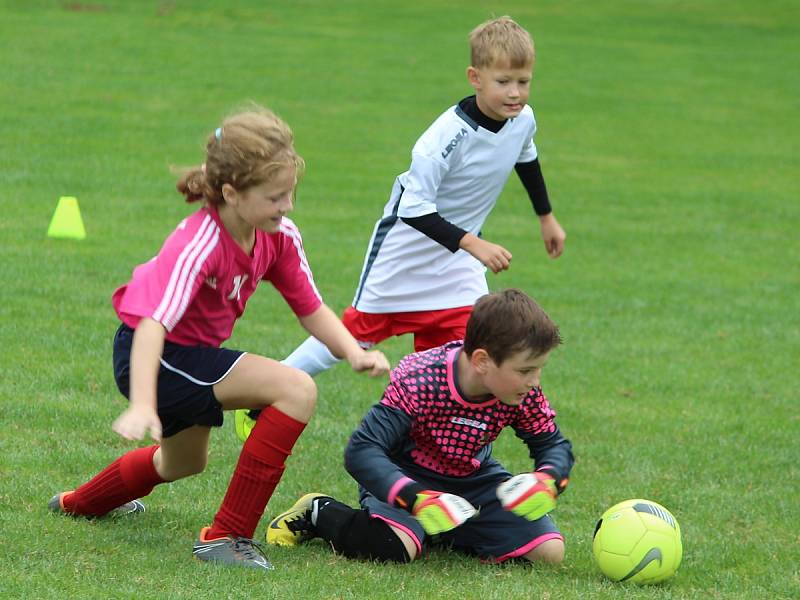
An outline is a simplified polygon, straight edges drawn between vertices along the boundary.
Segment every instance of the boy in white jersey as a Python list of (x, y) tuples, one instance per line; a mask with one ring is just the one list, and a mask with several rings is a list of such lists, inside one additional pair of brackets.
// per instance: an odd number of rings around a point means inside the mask
[[(417, 558), (427, 545), (440, 542), (497, 563), (513, 558), (558, 563), (564, 556), (563, 537), (548, 514), (555, 506), (557, 495), (564, 491), (574, 461), (570, 442), (560, 433), (552, 410), (540, 387), (541, 369), (560, 340), (557, 327), (534, 301), (519, 290), (508, 290), (479, 298), (468, 322), (465, 339), (405, 357), (392, 372), (381, 402), (372, 407), (352, 436), (345, 452), (345, 466), (360, 486), (360, 509), (351, 508), (323, 494), (306, 494), (289, 510), (275, 518), (267, 529), (267, 542), (290, 546), (315, 536), (328, 541), (336, 552), (354, 558), (404, 562)], [(531, 472), (513, 476), (492, 455), (492, 443), (507, 426), (527, 445), (533, 464)]]
[(131, 280), (115, 292), (111, 301), (121, 322), (114, 339), (114, 374), (119, 389), (131, 402), (112, 427), (123, 439), (140, 440), (148, 434), (159, 444), (128, 452), (78, 488), (55, 495), (48, 505), (53, 512), (86, 517), (143, 512), (145, 507), (139, 500), (157, 485), (200, 473), (206, 465), (211, 427), (222, 426), (224, 409), (263, 409), (241, 453), (223, 501), (210, 527), (203, 527), (192, 553), (199, 559), (259, 569), (273, 569), (252, 534), (284, 470), (285, 461), (313, 413), (317, 387), (307, 374), (265, 357), (222, 347), (259, 283), (267, 280), (280, 292), (306, 331), (319, 337), (358, 371), (370, 371), (374, 376), (388, 371), (388, 363), (381, 353), (364, 352), (319, 296), (304, 253), (299, 231), (285, 215), (293, 209), (294, 190), (305, 163), (294, 149), (291, 129), (271, 112), (257, 107), (230, 117), (207, 139), (205, 163), (186, 172), (177, 186), (188, 202), (202, 201), (204, 206), (181, 222), (153, 259), (135, 268)]
[[(528, 100), (535, 56), (531, 35), (507, 16), (482, 23), (470, 33), (471, 63), (465, 74), (475, 93), (444, 112), (419, 139), (413, 149), (411, 167), (397, 178), (380, 220), (376, 223), (352, 305), (343, 313), (344, 324), (364, 348), (394, 336), (413, 332), (415, 351), (421, 351), (464, 336), (466, 323), (475, 300), (488, 292), (485, 275), (486, 267), (495, 273), (508, 269), (512, 256), (504, 247), (480, 238), (480, 232), (512, 170), (516, 170), (527, 191), (539, 220), (546, 251), (554, 259), (562, 254), (565, 234), (552, 212), (533, 139), (537, 125)], [(338, 362), (325, 345), (312, 336), (283, 361), (314, 376)], [(236, 414), (238, 435), (245, 438), (248, 418), (244, 411)]]

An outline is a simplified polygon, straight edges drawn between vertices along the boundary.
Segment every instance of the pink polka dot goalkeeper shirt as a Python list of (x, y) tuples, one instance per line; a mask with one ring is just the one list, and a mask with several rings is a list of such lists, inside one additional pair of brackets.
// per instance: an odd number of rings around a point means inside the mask
[(574, 461), (570, 443), (561, 433), (555, 421), (555, 413), (540, 388), (533, 388), (518, 406), (507, 405), (494, 398), (478, 403), (470, 402), (459, 389), (455, 365), (464, 342), (456, 341), (437, 348), (406, 356), (392, 372), (382, 399), (367, 415), (352, 436), (346, 452), (346, 466), (359, 483), (383, 500), (401, 479), (428, 475), (459, 479), (503, 468), (492, 456), (492, 443), (505, 427), (510, 427), (528, 445), (535, 469), (550, 472), (558, 480), (566, 478)]

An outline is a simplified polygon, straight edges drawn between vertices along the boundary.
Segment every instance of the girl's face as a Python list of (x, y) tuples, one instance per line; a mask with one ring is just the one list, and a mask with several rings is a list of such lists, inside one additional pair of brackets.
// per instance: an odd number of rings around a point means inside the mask
[(274, 233), (278, 231), (283, 217), (293, 210), (293, 201), (294, 191), (297, 183), (296, 170), (293, 166), (287, 166), (279, 171), (272, 179), (267, 182), (247, 188), (240, 192), (235, 192), (231, 202), (241, 220), (253, 227), (268, 233)]

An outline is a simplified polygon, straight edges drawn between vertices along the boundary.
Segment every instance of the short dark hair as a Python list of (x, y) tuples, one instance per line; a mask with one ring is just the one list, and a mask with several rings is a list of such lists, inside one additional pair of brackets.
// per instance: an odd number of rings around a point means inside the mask
[(499, 292), (491, 293), (480, 298), (475, 304), (467, 324), (464, 342), (464, 350), (469, 357), (478, 348), (484, 349), (495, 363), (499, 365), (514, 353), (527, 350), (534, 356), (539, 356), (553, 349), (562, 343), (558, 327), (535, 301), (519, 289), (508, 289)]

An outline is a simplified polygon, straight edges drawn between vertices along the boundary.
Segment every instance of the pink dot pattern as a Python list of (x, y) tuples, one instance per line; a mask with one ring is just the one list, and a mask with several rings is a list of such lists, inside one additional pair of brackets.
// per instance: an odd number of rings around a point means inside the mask
[(476, 457), (481, 450), (496, 439), (504, 427), (509, 427), (536, 435), (555, 432), (555, 414), (541, 390), (533, 389), (518, 407), (506, 405), (495, 398), (480, 404), (471, 404), (464, 400), (451, 384), (454, 359), (463, 342), (458, 341), (437, 348), (407, 356), (392, 372), (381, 402), (385, 405), (401, 410), (411, 418), (410, 436), (415, 444), (410, 454), (413, 461), (422, 467), (447, 476), (466, 476), (478, 470), (481, 464)]

